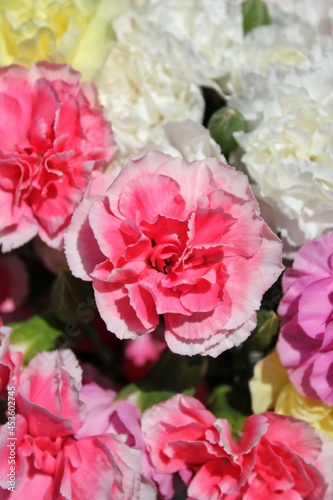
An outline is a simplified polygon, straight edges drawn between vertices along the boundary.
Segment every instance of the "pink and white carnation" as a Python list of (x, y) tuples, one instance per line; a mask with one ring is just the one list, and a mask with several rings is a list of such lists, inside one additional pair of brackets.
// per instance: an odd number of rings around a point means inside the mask
[(4, 314), (11, 313), (23, 304), (27, 296), (29, 290), (28, 275), (26, 268), (22, 260), (17, 255), (2, 255), (0, 258), (0, 273), (1, 277), (0, 298), (0, 314)]
[(69, 265), (74, 275), (85, 280), (92, 280), (98, 309), (109, 330), (122, 339), (130, 339), (156, 330), (162, 316), (165, 322), (165, 339), (172, 352), (190, 355), (198, 354), (216, 356), (228, 349), (241, 343), (249, 336), (256, 324), (256, 312), (259, 308), (263, 294), (274, 283), (281, 272), (281, 243), (260, 216), (258, 204), (251, 191), (247, 177), (221, 161), (212, 158), (191, 163), (159, 152), (152, 152), (141, 158), (129, 161), (108, 189), (105, 196), (84, 200), (75, 212), (65, 237), (65, 250)]
[(0, 243), (4, 252), (23, 245), (37, 235), (51, 248), (62, 249), (63, 233), (70, 221), (72, 213), (86, 191), (92, 171), (105, 167), (112, 158), (116, 150), (111, 127), (104, 117), (102, 109), (98, 106), (96, 92), (92, 84), (80, 84), (80, 74), (67, 66), (43, 62), (35, 65), (28, 69), (14, 65), (0, 69), (0, 108), (2, 119), (0, 128), (0, 202), (2, 207), (0, 217)]
[[(148, 481), (141, 473), (141, 450), (131, 448), (126, 442), (127, 436), (113, 433), (110, 429), (93, 427), (91, 432), (79, 432), (84, 427), (86, 415), (90, 413), (81, 397), (82, 381), (82, 371), (72, 351), (65, 350), (38, 354), (22, 372), (16, 398), (16, 407), (17, 411), (15, 431), (16, 459), (16, 475), (15, 496), (18, 500), (35, 497), (37, 490), (39, 498), (60, 498), (68, 500), (75, 498), (86, 500), (93, 498), (135, 500), (151, 500), (155, 498), (154, 490)], [(9, 498), (11, 493), (8, 489), (8, 449), (9, 423), (0, 427), (0, 492), (1, 498)], [(90, 407), (99, 402), (95, 398), (90, 403)], [(92, 411), (93, 416), (97, 413)]]
[(277, 346), (277, 350), (282, 363), (285, 367), (292, 382), (299, 392), (310, 399), (321, 401), (333, 407), (333, 282), (333, 234), (319, 237), (303, 246), (296, 256), (292, 268), (286, 270), (282, 282), (284, 295), (281, 300), (278, 311), (281, 322), (281, 329)]
[(322, 455), (328, 460), (333, 460), (327, 454), (324, 443), (310, 426), (302, 421), (268, 412), (261, 415), (253, 415), (247, 418), (242, 434), (237, 440), (233, 439), (228, 420), (217, 418), (198, 401), (192, 397), (177, 395), (167, 401), (154, 406), (145, 412), (142, 418), (142, 429), (154, 465), (159, 472), (179, 472), (188, 488), (187, 493), (189, 498), (197, 500), (239, 500), (243, 499), (254, 500), (265, 498), (292, 500), (303, 498), (310, 500), (317, 500), (324, 497), (327, 485), (320, 469), (320, 459)]

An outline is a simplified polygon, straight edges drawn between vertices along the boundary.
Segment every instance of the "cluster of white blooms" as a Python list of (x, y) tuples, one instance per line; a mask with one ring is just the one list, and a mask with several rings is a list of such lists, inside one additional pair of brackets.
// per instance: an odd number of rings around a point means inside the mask
[[(305, 1), (301, 17), (300, 1), (290, 2), (287, 9), (281, 11), (278, 0), (269, 0), (272, 24), (259, 27), (247, 34), (238, 60), (239, 74), (230, 89), (229, 105), (239, 109), (247, 120), (248, 133), (235, 134), (241, 148), (234, 154), (233, 163), (240, 166), (248, 173), (254, 185), (254, 191), (259, 200), (264, 217), (281, 236), (284, 242), (285, 256), (292, 256), (297, 248), (317, 236), (333, 229), (333, 39), (325, 33), (324, 10), (310, 23), (311, 4)], [(329, 12), (329, 2), (326, 2), (327, 12)]]
[(212, 87), (222, 95), (221, 85), (229, 81), (235, 58), (235, 53), (242, 45), (244, 36), (243, 32), (241, 7), (238, 3), (225, 0), (201, 0), (180, 2), (179, 0), (136, 0), (133, 8), (114, 20), (112, 26), (116, 39), (115, 43), (94, 81), (98, 87), (101, 103), (106, 109), (108, 117), (111, 121), (123, 157), (149, 143), (161, 145), (164, 140), (163, 125), (169, 121), (191, 120), (202, 124), (204, 109), (204, 103), (201, 87)]
[(279, 93), (273, 106), (269, 105), (265, 107), (264, 118), (257, 128), (239, 139), (245, 151), (243, 160), (251, 177), (257, 184), (257, 193), (263, 201), (273, 207), (270, 218), (274, 225), (288, 245), (295, 248), (333, 228), (333, 97), (323, 105), (312, 99), (305, 89), (301, 88), (293, 93)]

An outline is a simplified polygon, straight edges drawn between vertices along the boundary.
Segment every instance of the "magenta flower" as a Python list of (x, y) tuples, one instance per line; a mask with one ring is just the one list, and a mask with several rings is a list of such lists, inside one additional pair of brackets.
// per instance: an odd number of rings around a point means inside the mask
[(153, 152), (137, 160), (129, 162), (107, 190), (105, 196), (84, 201), (77, 209), (65, 237), (65, 249), (70, 268), (75, 276), (92, 281), (98, 309), (109, 330), (121, 339), (132, 338), (155, 330), (162, 315), (165, 322), (165, 339), (170, 349), (176, 353), (192, 355), (201, 354), (214, 356), (244, 341), (255, 327), (256, 316), (263, 294), (275, 281), (281, 272), (281, 244), (259, 215), (259, 208), (244, 174), (215, 159), (196, 161), (192, 163), (157, 152)]
[(268, 412), (261, 415), (253, 415), (247, 418), (241, 438), (233, 439), (227, 419), (218, 419), (194, 398), (181, 395), (176, 396), (147, 410), (142, 417), (142, 429), (151, 457), (152, 462), (158, 472), (171, 473), (179, 472), (188, 487), (187, 493), (189, 498), (197, 500), (256, 500), (269, 498), (291, 500), (298, 498), (306, 498), (310, 500), (322, 499), (328, 486), (320, 469), (320, 460), (332, 460), (332, 449), (327, 453), (324, 444), (309, 425), (302, 421)]
[(0, 110), (1, 114), (0, 141), (0, 243), (4, 252), (21, 246), (37, 235), (50, 247), (61, 249), (63, 242), (63, 231), (68, 225), (73, 211), (82, 198), (87, 188), (92, 171), (104, 167), (112, 158), (116, 149), (110, 125), (103, 116), (102, 109), (98, 107), (95, 90), (91, 84), (79, 84), (80, 74), (65, 65), (59, 65), (43, 62), (28, 69), (18, 66), (0, 68)]
[(292, 268), (286, 270), (282, 282), (284, 294), (278, 310), (281, 321), (281, 329), (277, 348), (280, 358), (297, 390), (306, 397), (323, 402), (333, 407), (333, 234), (319, 237), (303, 246), (296, 256)]

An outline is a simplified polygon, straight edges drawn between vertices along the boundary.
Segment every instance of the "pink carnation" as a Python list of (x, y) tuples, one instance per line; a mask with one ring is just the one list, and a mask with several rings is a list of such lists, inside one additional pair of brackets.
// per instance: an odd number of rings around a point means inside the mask
[(142, 418), (142, 429), (154, 465), (159, 472), (179, 472), (188, 487), (188, 497), (197, 500), (241, 500), (276, 499), (292, 500), (299, 498), (314, 500), (322, 499), (327, 488), (324, 477), (317, 468), (321, 453), (325, 454), (325, 460), (332, 460), (332, 454), (328, 457), (323, 443), (310, 426), (302, 421), (268, 412), (261, 415), (253, 415), (247, 418), (242, 435), (237, 441), (233, 440), (227, 419), (218, 419), (195, 399), (187, 396), (178, 395), (165, 402), (157, 405), (146, 411)]
[(292, 269), (286, 269), (282, 282), (284, 294), (278, 310), (281, 321), (281, 329), (277, 348), (280, 358), (297, 390), (308, 398), (321, 401), (333, 407), (333, 235), (326, 235), (317, 238), (303, 246), (296, 256)]
[(77, 208), (65, 237), (65, 249), (69, 265), (74, 275), (86, 280), (92, 280), (98, 309), (108, 328), (120, 338), (133, 338), (155, 330), (162, 315), (165, 322), (165, 339), (171, 351), (182, 354), (208, 354), (214, 356), (244, 341), (256, 325), (256, 313), (264, 293), (275, 281), (281, 272), (281, 244), (259, 215), (259, 208), (244, 174), (213, 158), (191, 163), (156, 151), (138, 160), (130, 161), (106, 191), (105, 197), (87, 199)]
[(116, 434), (110, 426), (101, 426), (99, 431), (92, 425), (92, 432), (79, 432), (85, 425), (86, 415), (94, 417), (98, 412), (92, 409), (95, 403), (101, 409), (99, 396), (91, 398), (89, 410), (81, 398), (81, 385), (82, 371), (72, 352), (67, 350), (38, 354), (22, 372), (20, 378), (20, 386), (16, 390), (16, 414), (14, 430), (10, 431), (11, 421), (0, 427), (0, 498), (11, 498), (11, 493), (8, 487), (9, 460), (8, 436), (15, 435), (16, 469), (15, 497), (19, 500), (36, 498), (36, 491), (39, 498), (84, 499), (98, 498), (109, 499), (123, 498), (125, 500), (154, 499), (150, 492), (155, 490), (141, 473), (141, 450), (130, 447), (126, 442), (127, 436)]
[(63, 231), (68, 225), (73, 211), (82, 198), (87, 188), (92, 170), (104, 167), (114, 155), (116, 148), (110, 126), (97, 104), (95, 89), (91, 84), (79, 84), (80, 74), (65, 65), (59, 65), (43, 62), (28, 69), (18, 66), (3, 67), (0, 71), (0, 108), (1, 114), (0, 137), (0, 243), (4, 251), (21, 246), (37, 235), (50, 247), (61, 249), (63, 242)]

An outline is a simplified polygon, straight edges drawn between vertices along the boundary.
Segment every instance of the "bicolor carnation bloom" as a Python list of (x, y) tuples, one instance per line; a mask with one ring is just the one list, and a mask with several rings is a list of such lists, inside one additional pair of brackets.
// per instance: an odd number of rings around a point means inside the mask
[(94, 86), (90, 84), (80, 84), (80, 74), (65, 65), (57, 65), (44, 62), (35, 65), (28, 69), (18, 66), (5, 67), (0, 70), (0, 108), (2, 119), (0, 127), (0, 199), (1, 206), (0, 223), (0, 243), (4, 252), (21, 246), (37, 235), (50, 247), (61, 249), (63, 242), (63, 233), (69, 222), (76, 205), (80, 202), (88, 187), (93, 170), (103, 168), (112, 158), (116, 150), (111, 127), (104, 117), (102, 109), (98, 105)]
[(328, 487), (324, 477), (326, 472), (323, 460), (332, 461), (332, 452), (309, 425), (300, 420), (268, 412), (261, 415), (251, 415), (246, 420), (242, 434), (237, 441), (233, 439), (227, 419), (217, 418), (194, 398), (182, 395), (177, 395), (165, 402), (156, 405), (145, 412), (142, 418), (142, 429), (154, 465), (159, 472), (168, 473), (179, 472), (187, 487), (187, 494), (189, 498), (197, 500), (253, 500), (268, 498), (291, 500), (305, 498), (312, 500), (323, 499)]
[(282, 363), (285, 367), (291, 380), (298, 392), (311, 399), (323, 402), (333, 407), (333, 282), (333, 234), (319, 237), (303, 246), (296, 256), (292, 268), (286, 270), (282, 282), (284, 294), (280, 303), (278, 311), (281, 321), (281, 329), (277, 346), (277, 350)]
[[(10, 420), (0, 428), (0, 498), (9, 498), (10, 493), (9, 486), (13, 486), (16, 499), (35, 498), (38, 490), (38, 498), (86, 499), (90, 498), (152, 500), (156, 499), (156, 488), (153, 481), (144, 476), (141, 472), (145, 464), (148, 474), (150, 470), (141, 457), (145, 450), (136, 409), (127, 404), (126, 412), (120, 407), (112, 408), (111, 402), (114, 395), (113, 391), (104, 390), (92, 383), (85, 389), (82, 385), (82, 371), (73, 353), (68, 350), (39, 353), (20, 374), (20, 386), (16, 389), (16, 405), (15, 428)], [(9, 481), (11, 452), (8, 443), (15, 443), (15, 476), (14, 486)], [(16, 440), (8, 441), (13, 432)]]
[(176, 353), (190, 355), (199, 354), (215, 356), (245, 340), (256, 325), (256, 312), (259, 308), (263, 294), (276, 280), (281, 272), (281, 243), (259, 215), (259, 208), (244, 174), (216, 159), (189, 162), (153, 151), (140, 159), (129, 162), (107, 190), (105, 196), (84, 200), (75, 213), (65, 237), (65, 249), (69, 265), (74, 275), (85, 280), (92, 280), (98, 309), (109, 330), (121, 339), (132, 338), (155, 330), (163, 316), (165, 323), (165, 339), (170, 349)]

